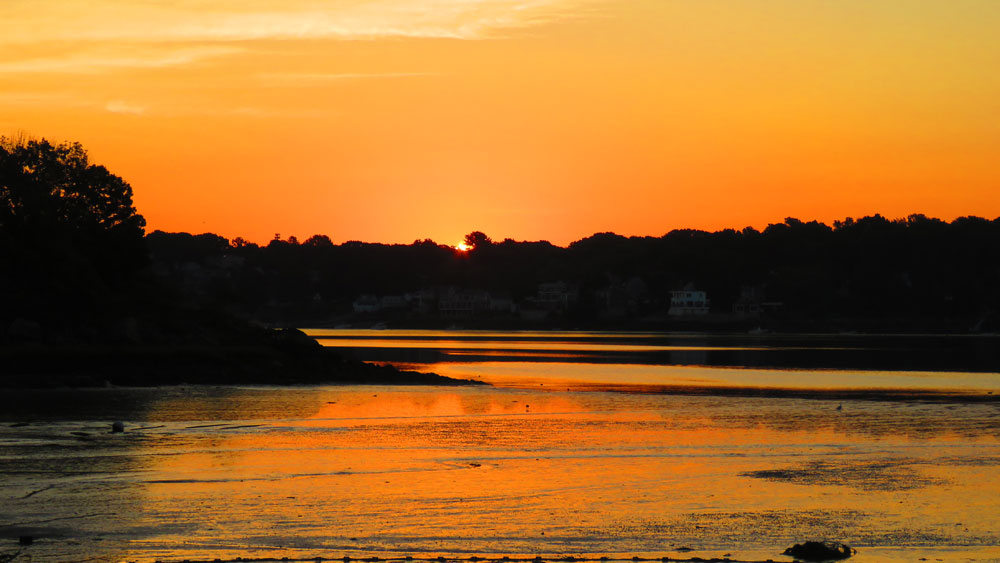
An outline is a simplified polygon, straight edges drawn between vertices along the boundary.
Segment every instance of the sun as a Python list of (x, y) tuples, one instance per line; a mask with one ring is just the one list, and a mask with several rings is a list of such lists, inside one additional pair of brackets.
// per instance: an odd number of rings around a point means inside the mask
[(468, 252), (472, 247), (468, 245), (464, 242), (459, 242), (454, 248), (459, 251), (462, 252)]

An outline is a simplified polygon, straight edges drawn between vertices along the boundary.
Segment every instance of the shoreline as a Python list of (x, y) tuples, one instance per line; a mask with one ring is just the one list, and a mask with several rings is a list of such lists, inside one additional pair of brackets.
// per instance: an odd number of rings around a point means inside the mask
[(271, 319), (275, 326), (290, 326), (320, 329), (334, 329), (340, 327), (351, 329), (446, 330), (520, 331), (649, 332), (668, 334), (679, 334), (773, 336), (799, 336), (814, 335), (826, 337), (843, 335), (949, 336), (998, 337), (1000, 333), (991, 328), (979, 329), (974, 327), (975, 319), (962, 319), (963, 322), (943, 322), (939, 317), (805, 318), (733, 318), (725, 314), (711, 314), (706, 318), (690, 317), (650, 317), (625, 319), (583, 320), (565, 317), (558, 317), (541, 321), (494, 318), (457, 318), (453, 319), (417, 318), (402, 316), (379, 316), (345, 315), (323, 318), (301, 318)]
[(872, 389), (821, 389), (758, 387), (626, 384), (574, 382), (562, 382), (544, 388), (526, 383), (501, 383), (452, 378), (436, 374), (396, 369), (394, 375), (388, 379), (293, 381), (278, 382), (260, 381), (198, 382), (190, 381), (171, 382), (153, 381), (146, 384), (112, 384), (108, 380), (100, 381), (88, 375), (70, 376), (64, 375), (45, 379), (39, 384), (23, 384), (0, 377), (0, 389), (35, 392), (84, 390), (97, 391), (123, 391), (162, 388), (167, 389), (204, 388), (227, 389), (312, 389), (326, 387), (377, 386), (402, 387), (470, 387), (562, 393), (614, 393), (687, 397), (713, 397), (743, 399), (786, 399), (825, 402), (845, 401), (929, 404), (983, 405), (1000, 404), (1000, 395), (990, 392), (967, 392), (950, 390)]
[(426, 384), (456, 386), (481, 384), (474, 381), (455, 379), (436, 374), (412, 371), (345, 358), (333, 351), (317, 346), (281, 350), (266, 345), (208, 346), (127, 346), (115, 345), (93, 346), (34, 346), (0, 346), (0, 388), (46, 389), (57, 388), (146, 387), (190, 385), (272, 385), (276, 386), (358, 384), (414, 385)]
[[(632, 384), (595, 383), (576, 383), (568, 385), (568, 390), (584, 392), (623, 392), (654, 395), (732, 397), (745, 398), (798, 399), (825, 401), (869, 401), (978, 404), (1000, 403), (1000, 396), (991, 392), (980, 392), (952, 390), (874, 389), (824, 389), (764, 387)], [(519, 386), (492, 383), (491, 386), (501, 388), (517, 388), (534, 389), (529, 385)], [(553, 384), (552, 387), (564, 388), (567, 386)]]
[[(189, 558), (171, 558), (127, 559), (131, 561), (154, 563), (305, 563), (328, 562), (353, 563), (642, 563), (778, 563), (804, 560), (783, 554), (781, 548), (771, 551), (758, 548), (750, 549), (745, 555), (734, 555), (724, 549), (696, 549), (681, 547), (663, 551), (671, 555), (634, 555), (616, 554), (608, 556), (552, 554), (544, 555), (452, 555), (393, 555), (296, 556), (281, 555)], [(988, 545), (977, 546), (959, 545), (917, 546), (872, 546), (860, 545), (853, 556), (843, 560), (900, 562), (921, 560), (952, 561), (995, 561), (1000, 554), (1000, 546)], [(10, 551), (0, 552), (0, 561), (12, 561), (23, 555), (31, 556), (32, 544)]]

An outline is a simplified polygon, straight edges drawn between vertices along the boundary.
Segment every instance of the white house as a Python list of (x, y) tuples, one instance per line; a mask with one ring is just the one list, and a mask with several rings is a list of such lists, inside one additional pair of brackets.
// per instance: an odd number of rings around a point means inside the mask
[(705, 292), (696, 290), (677, 290), (671, 292), (671, 302), (668, 314), (672, 316), (680, 316), (705, 315), (709, 313), (709, 306), (710, 302)]

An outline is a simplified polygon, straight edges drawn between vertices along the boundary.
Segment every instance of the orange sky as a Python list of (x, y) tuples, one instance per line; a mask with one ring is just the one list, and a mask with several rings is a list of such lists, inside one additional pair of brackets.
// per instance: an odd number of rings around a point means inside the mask
[(474, 229), (497, 238), (545, 239), (561, 245), (600, 231), (657, 236), (675, 228), (763, 227), (787, 216), (824, 221), (876, 213), (898, 218), (915, 212), (950, 219), (961, 215), (1000, 216), (1000, 2), (993, 0), (282, 0), (4, 0), (0, 5), (0, 134), (23, 130), (35, 136), (83, 142), (97, 162), (129, 181), (150, 229), (215, 233), (263, 242), (274, 236), (327, 234), (335, 241), (409, 242), (427, 237), (451, 245)]

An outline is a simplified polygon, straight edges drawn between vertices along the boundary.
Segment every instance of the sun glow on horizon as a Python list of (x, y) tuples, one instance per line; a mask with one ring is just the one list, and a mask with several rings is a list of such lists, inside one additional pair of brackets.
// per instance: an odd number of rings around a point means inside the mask
[(331, 239), (405, 243), (416, 239), (457, 240), (470, 226), (517, 240), (545, 240), (561, 246), (598, 232), (657, 237), (673, 229), (764, 228), (787, 217), (826, 222), (878, 213), (893, 219), (917, 213), (949, 220), (966, 215), (1000, 217), (999, 120), (983, 118), (1000, 112), (1000, 63), (1000, 1), (974, 0), (955, 2), (762, 0), (758, 2), (685, 0), (377, 0), (257, 2), (222, 0), (151, 2), (39, 0), (0, 3), (0, 130), (84, 144), (92, 159), (133, 185), (135, 205), (151, 230), (206, 232), (266, 243), (276, 231), (328, 235)]
[(455, 249), (461, 252), (468, 252), (472, 248), (463, 241), (454, 246)]

